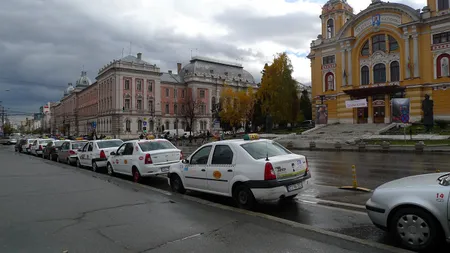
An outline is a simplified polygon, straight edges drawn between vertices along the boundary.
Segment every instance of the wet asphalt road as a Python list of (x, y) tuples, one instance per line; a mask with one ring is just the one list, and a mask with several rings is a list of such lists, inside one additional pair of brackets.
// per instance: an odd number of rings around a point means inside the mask
[[(391, 154), (373, 153), (335, 152), (301, 151), (300, 153), (306, 155), (313, 174), (312, 184), (293, 202), (281, 204), (273, 203), (264, 203), (259, 205), (256, 211), (332, 231), (359, 238), (391, 245), (397, 246), (386, 233), (374, 227), (365, 212), (364, 205), (371, 194), (358, 192), (339, 190), (336, 186), (352, 185), (351, 166), (356, 165), (358, 181), (361, 186), (373, 189), (385, 182), (406, 176), (433, 172), (438, 168), (445, 168), (450, 160), (449, 156), (441, 155)], [(189, 192), (188, 195), (227, 205), (234, 205), (230, 199), (206, 194)], [(164, 190), (170, 190), (166, 179), (162, 177), (147, 179), (144, 184)], [(185, 155), (193, 151), (191, 150), (184, 150)], [(130, 179), (126, 177), (119, 177), (125, 180)]]

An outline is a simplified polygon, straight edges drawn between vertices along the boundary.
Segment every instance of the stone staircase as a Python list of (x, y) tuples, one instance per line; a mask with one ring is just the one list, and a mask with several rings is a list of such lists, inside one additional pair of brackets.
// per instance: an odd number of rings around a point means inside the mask
[(383, 131), (384, 131), (392, 126), (389, 124), (332, 124), (320, 128), (314, 129), (303, 134), (295, 137), (295, 140), (302, 141), (313, 141), (317, 143), (334, 143), (338, 142), (345, 143), (351, 143), (357, 140), (371, 135), (378, 134)]

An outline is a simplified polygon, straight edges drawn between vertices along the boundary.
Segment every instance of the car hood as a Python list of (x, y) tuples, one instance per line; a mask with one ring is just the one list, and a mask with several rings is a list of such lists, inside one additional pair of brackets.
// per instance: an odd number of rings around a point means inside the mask
[(403, 188), (409, 188), (429, 186), (433, 186), (438, 185), (439, 182), (437, 180), (439, 177), (449, 173), (432, 173), (430, 174), (426, 174), (414, 176), (407, 177), (396, 180), (391, 181), (384, 184), (378, 187), (377, 189), (382, 189)]

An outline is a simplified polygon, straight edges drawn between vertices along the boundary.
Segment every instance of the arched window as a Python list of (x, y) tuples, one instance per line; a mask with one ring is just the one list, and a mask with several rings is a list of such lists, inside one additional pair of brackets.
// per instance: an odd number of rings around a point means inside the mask
[(334, 35), (334, 21), (333, 19), (329, 19), (327, 22), (327, 39), (329, 39), (333, 37)]
[(368, 85), (370, 82), (369, 71), (369, 67), (367, 66), (363, 66), (361, 69), (361, 85)]
[(390, 51), (394, 51), (398, 50), (399, 46), (398, 42), (393, 37), (389, 35), (388, 37), (389, 43), (389, 49)]
[(142, 120), (138, 120), (138, 131), (142, 131), (142, 124), (143, 126)]
[(392, 82), (399, 81), (400, 79), (400, 75), (399, 62), (397, 61), (392, 61), (390, 65), (390, 81)]
[(370, 54), (369, 41), (366, 41), (363, 47), (362, 46), (361, 55), (364, 56), (369, 56)]
[(381, 51), (385, 51), (386, 49), (386, 38), (385, 34), (380, 34), (372, 37), (372, 52)]
[(131, 121), (130, 120), (126, 120), (126, 132), (131, 132)]
[(437, 77), (446, 77), (450, 76), (450, 68), (449, 70), (450, 62), (450, 55), (448, 54), (442, 54), (438, 56), (436, 64), (437, 72)]
[(330, 91), (334, 90), (334, 74), (332, 72), (328, 72), (325, 76), (325, 91)]
[(373, 69), (374, 79), (374, 83), (385, 83), (386, 81), (386, 67), (385, 65), (380, 63), (381, 64), (376, 64)]

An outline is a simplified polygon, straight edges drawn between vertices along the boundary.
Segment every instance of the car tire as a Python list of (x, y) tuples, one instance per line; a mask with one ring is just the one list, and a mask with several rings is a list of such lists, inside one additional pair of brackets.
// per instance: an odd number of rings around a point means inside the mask
[(111, 164), (109, 162), (107, 165), (107, 174), (110, 176), (114, 176), (114, 170)]
[(71, 163), (69, 156), (66, 161), (66, 162), (68, 165), (72, 165), (72, 161)]
[(185, 189), (181, 179), (177, 174), (172, 174), (170, 177), (170, 185), (173, 192), (178, 192), (176, 193), (184, 194), (186, 191), (186, 189)]
[(235, 190), (233, 194), (233, 197), (239, 207), (245, 209), (250, 210), (253, 208), (256, 201), (251, 191), (248, 187), (244, 185), (239, 185)]
[(79, 159), (76, 160), (76, 165), (78, 168), (82, 168), (83, 166), (81, 164)]
[[(426, 211), (421, 208), (409, 207), (407, 208), (402, 208), (396, 212), (391, 220), (389, 230), (395, 236), (396, 240), (402, 244), (407, 249), (415, 251), (428, 251), (432, 252), (443, 240), (443, 233), (440, 224), (436, 219), (436, 218)], [(419, 229), (421, 230), (418, 234)]]
[(94, 172), (98, 172), (98, 167), (96, 162), (94, 161), (92, 161), (92, 171)]
[(59, 156), (58, 157), (57, 155), (56, 162), (61, 163), (60, 158), (59, 160)]
[(142, 182), (141, 181), (141, 175), (139, 171), (136, 167), (134, 167), (132, 168), (133, 182), (138, 183)]

